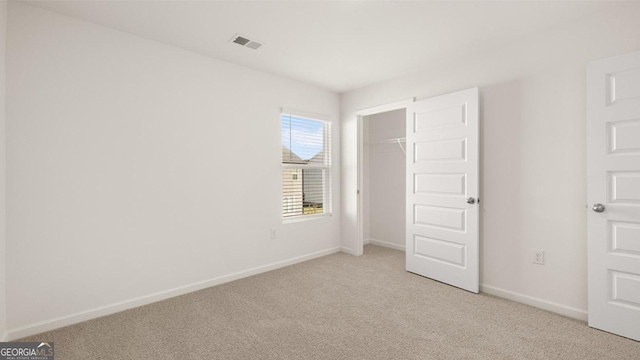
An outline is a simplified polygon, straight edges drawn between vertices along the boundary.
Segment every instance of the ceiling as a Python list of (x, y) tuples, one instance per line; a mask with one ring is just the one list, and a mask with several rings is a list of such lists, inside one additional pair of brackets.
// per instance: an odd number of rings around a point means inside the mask
[[(622, 5), (617, 2), (584, 2), (568, 1), (522, 2), (506, 1), (502, 2), (366, 1), (177, 1), (93, 1), (79, 0), (75, 1), (22, 1), (32, 5), (230, 62), (319, 86), (340, 93), (359, 88), (422, 68), (432, 67), (463, 56), (468, 56), (482, 50), (509, 44), (523, 37), (572, 20), (606, 13), (606, 9)], [(228, 42), (236, 32), (266, 44), (257, 51)]]

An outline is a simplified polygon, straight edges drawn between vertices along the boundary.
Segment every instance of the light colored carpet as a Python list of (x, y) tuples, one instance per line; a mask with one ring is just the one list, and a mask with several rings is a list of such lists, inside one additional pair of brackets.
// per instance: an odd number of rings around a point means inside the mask
[(404, 253), (368, 244), (362, 257), (336, 254), (153, 304), (24, 339), (24, 341), (55, 341), (56, 360), (96, 359), (422, 359), (640, 359), (640, 343), (587, 327), (584, 323), (521, 304), (482, 294), (472, 294), (404, 271)]

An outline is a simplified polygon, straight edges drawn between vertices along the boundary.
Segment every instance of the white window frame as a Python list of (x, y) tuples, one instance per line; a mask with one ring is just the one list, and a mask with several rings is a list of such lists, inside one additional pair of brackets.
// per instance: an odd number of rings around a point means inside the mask
[[(282, 202), (283, 196), (283, 189), (282, 176), (280, 176), (281, 205), (280, 210), (283, 223), (290, 223), (332, 216), (332, 146), (333, 140), (331, 137), (331, 131), (332, 123), (329, 116), (282, 107), (279, 119), (280, 126), (282, 126), (282, 115), (289, 115), (322, 122), (324, 123), (323, 129), (324, 133), (323, 138), (324, 143), (323, 146), (324, 155), (323, 164), (309, 163), (303, 165), (299, 164), (288, 164), (281, 161), (282, 169), (323, 169), (323, 212), (315, 214), (304, 214), (284, 217)], [(282, 138), (279, 143), (282, 144)]]

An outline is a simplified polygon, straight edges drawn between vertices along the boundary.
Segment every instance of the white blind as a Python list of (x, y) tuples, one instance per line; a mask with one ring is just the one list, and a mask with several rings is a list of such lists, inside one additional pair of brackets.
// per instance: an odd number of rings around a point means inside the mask
[(330, 123), (324, 121), (311, 119), (284, 113), (281, 118), (282, 126), (282, 212), (284, 218), (295, 216), (309, 215), (330, 212), (330, 146)]

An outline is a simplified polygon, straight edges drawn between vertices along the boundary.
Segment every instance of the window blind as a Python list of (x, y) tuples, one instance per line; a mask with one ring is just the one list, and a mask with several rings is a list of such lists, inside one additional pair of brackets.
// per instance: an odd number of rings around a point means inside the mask
[(281, 114), (282, 127), (282, 210), (283, 218), (306, 215), (326, 213), (330, 212), (330, 196), (331, 190), (330, 178), (330, 123), (325, 121), (310, 119), (290, 114)]

